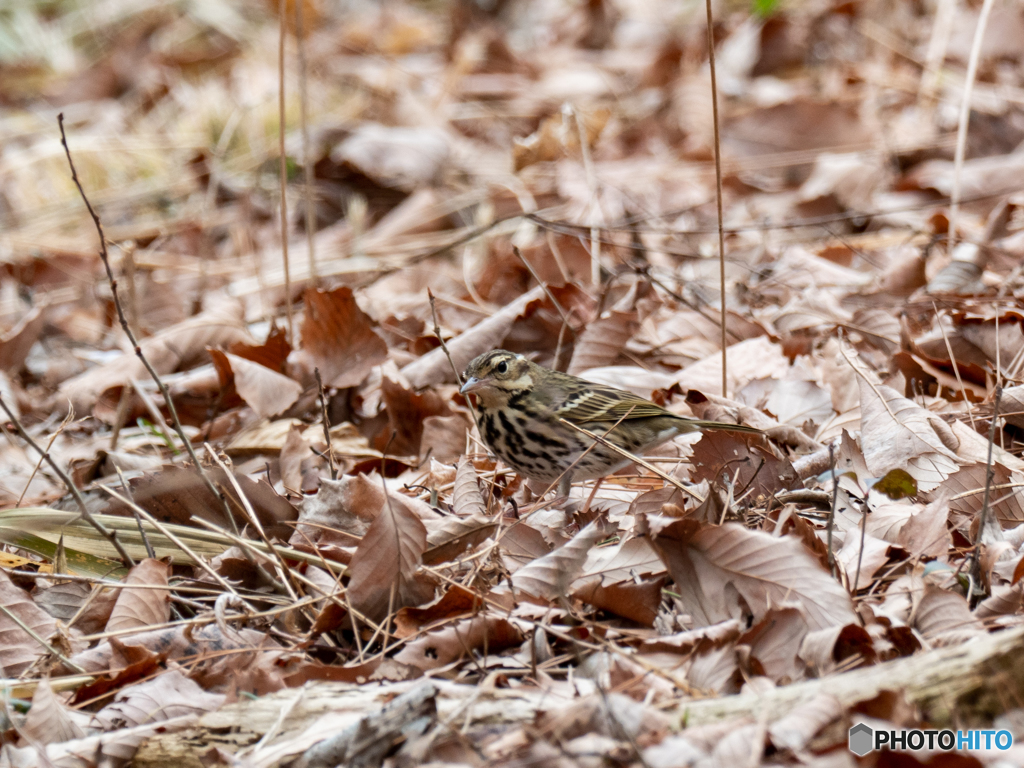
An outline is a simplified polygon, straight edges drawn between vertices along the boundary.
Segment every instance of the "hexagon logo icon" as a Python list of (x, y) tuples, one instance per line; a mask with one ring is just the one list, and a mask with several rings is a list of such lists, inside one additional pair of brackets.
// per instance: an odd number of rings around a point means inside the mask
[(863, 757), (873, 749), (873, 729), (864, 723), (860, 723), (850, 728), (848, 738), (848, 746), (849, 750), (859, 757)]

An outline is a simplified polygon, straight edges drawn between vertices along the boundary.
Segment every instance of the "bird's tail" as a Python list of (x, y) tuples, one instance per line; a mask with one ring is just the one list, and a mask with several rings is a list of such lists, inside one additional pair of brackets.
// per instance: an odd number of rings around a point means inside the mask
[(763, 434), (763, 430), (745, 425), (721, 422), (693, 419), (695, 420), (691, 420), (695, 427), (702, 429), (731, 432), (753, 434)]

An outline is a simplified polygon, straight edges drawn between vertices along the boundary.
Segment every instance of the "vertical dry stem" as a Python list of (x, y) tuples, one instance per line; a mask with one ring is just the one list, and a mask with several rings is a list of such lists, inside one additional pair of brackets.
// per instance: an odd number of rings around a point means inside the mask
[(721, 338), (722, 396), (727, 398), (727, 376), (726, 289), (724, 247), (723, 199), (721, 160), (721, 151), (715, 58), (715, 50), (713, 28), (713, 18), (711, 0), (706, 0), (706, 7), (712, 103), (713, 109), (714, 149), (716, 180), (716, 189), (720, 274), (721, 314)]

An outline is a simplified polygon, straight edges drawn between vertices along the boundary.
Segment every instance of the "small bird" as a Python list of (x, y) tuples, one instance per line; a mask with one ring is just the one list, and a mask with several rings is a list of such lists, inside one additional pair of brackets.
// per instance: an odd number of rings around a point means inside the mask
[(632, 393), (538, 366), (523, 356), (504, 350), (495, 350), (479, 356), (468, 364), (460, 393), (474, 395), (477, 426), (484, 441), (495, 454), (522, 475), (542, 483), (559, 482), (559, 495), (567, 496), (570, 482), (604, 476), (630, 464), (630, 460), (599, 443), (589, 450), (594, 441), (561, 420), (564, 420), (603, 437), (609, 442), (633, 454), (641, 454), (681, 434), (707, 429), (760, 434), (761, 430), (743, 425), (693, 419), (679, 416)]

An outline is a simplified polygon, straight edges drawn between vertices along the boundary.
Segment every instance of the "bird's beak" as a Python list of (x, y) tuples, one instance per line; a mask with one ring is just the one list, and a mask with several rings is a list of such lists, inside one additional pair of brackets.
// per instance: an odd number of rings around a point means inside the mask
[(480, 379), (473, 377), (469, 377), (460, 389), (460, 393), (465, 395), (466, 394), (477, 391), (487, 386), (490, 383), (488, 378)]

